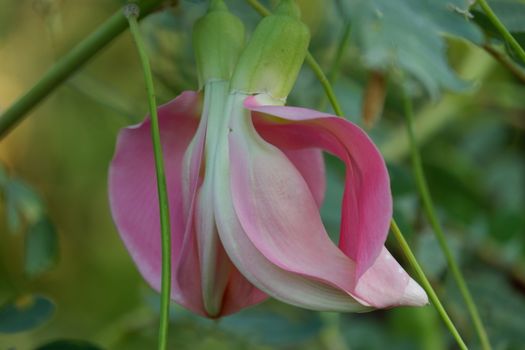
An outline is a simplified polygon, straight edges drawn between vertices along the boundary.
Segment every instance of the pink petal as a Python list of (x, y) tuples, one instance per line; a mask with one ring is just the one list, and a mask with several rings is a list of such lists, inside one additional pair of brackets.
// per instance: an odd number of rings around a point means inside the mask
[(287, 142), (287, 147), (293, 149), (301, 149), (305, 147), (318, 147), (326, 150), (342, 159), (345, 163), (347, 168), (345, 188), (343, 199), (340, 244), (340, 249), (357, 263), (357, 277), (361, 276), (373, 263), (380, 253), (387, 236), (390, 220), (392, 216), (392, 200), (390, 190), (388, 173), (383, 159), (379, 152), (367, 135), (357, 126), (341, 118), (302, 108), (274, 106), (260, 106), (255, 96), (245, 100), (245, 107), (253, 111), (267, 114), (288, 120), (288, 123), (268, 123), (266, 132), (258, 123), (261, 134), (271, 142)]
[[(319, 208), (321, 207), (324, 197), (326, 188), (324, 159), (321, 150), (316, 148), (292, 149), (287, 149), (287, 141), (285, 140), (278, 139), (279, 135), (275, 135), (275, 137), (271, 138), (272, 144), (280, 149), (288, 158), (303, 177)], [(263, 125), (263, 131), (267, 129)]]
[[(119, 135), (115, 154), (110, 166), (109, 175), (109, 186), (110, 204), (114, 220), (121, 237), (144, 278), (155, 290), (160, 290), (161, 262), (160, 227), (155, 169), (150, 130), (150, 119), (146, 120), (140, 124), (123, 129)], [(182, 183), (181, 172), (184, 153), (197, 129), (200, 106), (200, 98), (196, 92), (184, 92), (178, 98), (159, 108), (159, 121), (167, 181), (172, 237), (172, 262), (175, 271), (181, 254), (186, 222), (182, 200)], [(199, 289), (199, 285), (181, 286), (172, 278), (172, 299), (190, 309), (197, 311), (202, 310), (199, 299), (191, 298), (193, 294), (186, 291)], [(198, 274), (198, 268), (194, 266), (194, 272)]]
[[(343, 207), (343, 219), (340, 247), (346, 255), (358, 263), (356, 267), (337, 268), (335, 263), (323, 274), (319, 267), (308, 265), (314, 262), (326, 266), (337, 253), (324, 251), (317, 232), (326, 238), (325, 228), (319, 228), (317, 221), (318, 215), (311, 209), (307, 214), (308, 200), (304, 187), (294, 180), (293, 172), (288, 169), (277, 152), (255, 139), (251, 147), (238, 141), (251, 143), (235, 135), (235, 127), (231, 133), (232, 190), (235, 209), (245, 233), (266, 258), (283, 269), (301, 274), (342, 289), (364, 305), (382, 308), (399, 305), (423, 305), (427, 303), (426, 293), (406, 273), (384, 247), (392, 209), (388, 175), (382, 157), (367, 136), (356, 126), (340, 118), (326, 115), (313, 111), (290, 107), (258, 106), (256, 98), (248, 98), (245, 105), (251, 109), (294, 121), (270, 123), (267, 119), (265, 127), (261, 115), (255, 116), (257, 129), (269, 141), (285, 149), (324, 148), (343, 159), (348, 167)], [(354, 275), (357, 285), (352, 287), (345, 283), (341, 283), (340, 278), (359, 268), (359, 262), (362, 270), (361, 276)], [(318, 248), (317, 256), (304, 247), (302, 243)], [(290, 259), (300, 260), (301, 267), (294, 266)], [(304, 122), (296, 122), (302, 115), (306, 116)], [(277, 190), (272, 192), (271, 185), (277, 185)], [(253, 199), (245, 194), (253, 192)], [(348, 216), (357, 210), (358, 215)], [(267, 222), (273, 227), (264, 227)], [(248, 138), (254, 138), (253, 131)], [(379, 256), (374, 252), (379, 248)]]
[(229, 150), (231, 177), (231, 190), (234, 208), (242, 228), (253, 244), (268, 260), (282, 269), (319, 281), (346, 291), (352, 291), (355, 286), (355, 263), (332, 243), (325, 230), (320, 217), (318, 207), (303, 177), (291, 162), (280, 150), (261, 139), (255, 130), (249, 118), (242, 116), (231, 120), (229, 137)]
[(214, 188), (215, 192), (214, 203), (217, 223), (220, 237), (229, 256), (244, 276), (260, 289), (285, 302), (302, 307), (318, 310), (335, 311), (362, 311), (367, 309), (357, 302), (344, 291), (321, 282), (316, 281), (286, 270), (278, 266), (271, 261), (252, 243), (241, 224), (233, 206), (230, 176), (228, 146), (227, 142), (223, 142), (219, 147)]
[(372, 266), (363, 274), (359, 280), (354, 293), (368, 302), (373, 306), (377, 308), (383, 308), (403, 305), (412, 306), (420, 306), (428, 304), (428, 299), (424, 290), (412, 279), (392, 256), (384, 246), (382, 251)]

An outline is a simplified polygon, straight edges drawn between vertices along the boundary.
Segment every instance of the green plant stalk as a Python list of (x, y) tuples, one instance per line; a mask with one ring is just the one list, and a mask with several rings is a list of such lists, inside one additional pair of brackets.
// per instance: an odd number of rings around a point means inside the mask
[[(335, 114), (342, 116), (343, 112), (341, 107), (336, 97), (332, 87), (329, 80), (323, 71), (318, 63), (309, 51), (306, 56), (305, 61), (310, 67), (317, 78), (321, 84), (334, 110)], [(262, 16), (267, 16), (272, 13), (257, 0), (245, 0)]]
[(498, 30), (505, 40), (514, 50), (523, 63), (525, 63), (525, 52), (524, 50), (513, 36), (497, 16), (489, 5), (486, 0), (477, 0), (477, 2), (481, 7), (487, 16), (489, 20), (496, 28)]
[[(408, 244), (404, 238), (395, 221), (392, 219), (391, 224), (391, 228), (395, 236), (398, 241), (403, 252), (407, 257), (411, 266), (414, 268), (425, 290), (428, 294), (434, 306), (462, 350), (468, 350), (468, 349), (456, 328), (441, 303), (438, 297), (412, 252)], [(336, 115), (343, 117), (342, 111), (328, 79), (312, 55), (308, 54), (306, 61), (314, 71), (315, 74), (322, 85), (336, 114)], [(268, 16), (271, 12), (256, 0), (246, 0), (252, 7), (263, 16)]]
[(427, 293), (435, 308), (442, 318), (445, 324), (455, 339), (459, 347), (463, 350), (467, 350), (468, 348), (461, 337), (447, 313), (421, 267), (396, 223), (393, 219), (391, 222), (391, 229), (403, 252), (418, 277), (420, 283)]
[(162, 251), (161, 295), (160, 323), (158, 337), (158, 349), (163, 350), (167, 349), (171, 280), (171, 244), (170, 231), (169, 208), (167, 190), (162, 151), (157, 111), (152, 73), (149, 61), (140, 32), (137, 19), (140, 11), (136, 5), (130, 4), (125, 7), (126, 16), (128, 19), (129, 27), (137, 48), (140, 58), (144, 75), (151, 120), (151, 132), (155, 162), (160, 215)]
[(458, 286), (461, 294), (466, 304), (477, 334), (484, 350), (491, 350), (490, 342), (476, 306), (460, 269), (453, 256), (449, 247), (443, 230), (436, 216), (434, 206), (425, 176), (413, 128), (413, 110), (411, 100), (405, 93), (404, 100), (405, 115), (407, 132), (409, 136), (410, 144), (412, 167), (417, 186), (428, 221), (429, 220), (442, 251), (445, 256), (447, 263)]
[[(36, 84), (0, 115), (0, 139), (4, 138), (11, 129), (34, 107), (46, 97), (97, 53), (127, 28), (128, 24), (120, 9), (95, 31), (77, 45), (67, 54), (55, 63), (41, 78)], [(137, 4), (141, 11), (141, 18), (147, 15), (157, 8), (164, 0), (143, 0)]]

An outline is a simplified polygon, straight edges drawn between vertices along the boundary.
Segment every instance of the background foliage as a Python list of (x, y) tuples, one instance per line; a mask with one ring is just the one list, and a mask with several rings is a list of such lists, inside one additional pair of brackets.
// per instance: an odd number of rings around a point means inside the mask
[[(351, 34), (337, 71), (335, 89), (348, 118), (362, 125), (363, 102), (381, 104), (381, 99), (368, 100), (371, 77), (378, 74), (385, 80), (386, 98), (382, 119), (369, 131), (389, 162), (397, 219), (446, 306), (472, 348), (479, 346), (460, 297), (447, 271), (444, 260), (422, 212), (407, 158), (408, 146), (403, 124), (400, 88), (408, 88), (416, 102), (416, 133), (422, 145), (423, 161), (443, 225), (480, 310), (495, 349), (524, 349), (525, 307), (525, 72), (481, 11), (462, 0), (390, 0), (306, 1), (298, 1), (312, 33), (311, 51), (326, 71), (330, 72), (347, 24), (351, 25)], [(147, 108), (137, 56), (127, 32), (73, 77), (0, 144), (0, 349), (151, 349), (156, 340), (158, 298), (142, 281), (119, 239), (108, 212), (106, 176), (118, 129), (141, 119)], [(206, 320), (173, 306), (170, 343), (178, 349), (453, 349), (453, 343), (432, 307), (342, 315), (306, 311), (270, 301), (217, 322)], [(0, 110), (4, 109), (45, 71), (53, 62), (121, 6), (121, 1), (83, 0), (0, 0)], [(198, 87), (190, 43), (191, 24), (205, 11), (206, 1), (180, 1), (178, 7), (153, 15), (141, 24), (147, 36), (160, 102), (168, 101), (181, 91)], [(328, 188), (322, 216), (333, 238), (337, 240), (343, 168), (334, 158), (327, 156)], [(518, 0), (495, 0), (490, 2), (505, 24), (523, 45), (525, 37), (525, 2)], [(289, 104), (314, 107), (326, 105), (321, 88), (306, 66), (289, 100)], [(260, 17), (241, 0), (227, 2), (251, 29)], [(394, 241), (388, 246), (402, 260)]]

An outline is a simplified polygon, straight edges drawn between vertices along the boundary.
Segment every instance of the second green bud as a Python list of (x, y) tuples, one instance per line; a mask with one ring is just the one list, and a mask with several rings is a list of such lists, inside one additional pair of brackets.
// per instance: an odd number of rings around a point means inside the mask
[(293, 0), (283, 0), (273, 14), (261, 20), (240, 57), (232, 79), (231, 88), (236, 91), (251, 94), (266, 93), (277, 99), (285, 99), (294, 85), (307, 52), (310, 36), (307, 26), (299, 20), (300, 12)]

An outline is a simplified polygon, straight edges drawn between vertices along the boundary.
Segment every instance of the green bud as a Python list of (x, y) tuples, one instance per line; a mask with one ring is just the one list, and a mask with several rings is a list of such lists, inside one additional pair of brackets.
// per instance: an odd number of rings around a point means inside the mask
[(293, 0), (282, 0), (275, 13), (265, 18), (259, 23), (241, 56), (233, 75), (231, 89), (251, 94), (260, 93), (266, 93), (277, 99), (285, 99), (291, 90), (294, 84), (307, 52), (310, 36), (307, 26), (300, 21), (300, 10)]
[(210, 80), (229, 80), (232, 74), (242, 49), (244, 42), (244, 27), (241, 21), (235, 16), (229, 12), (227, 7), (222, 0), (212, 0), (209, 8), (207, 14), (198, 20), (193, 27), (193, 44), (198, 73), (199, 85), (202, 88), (205, 83)]

